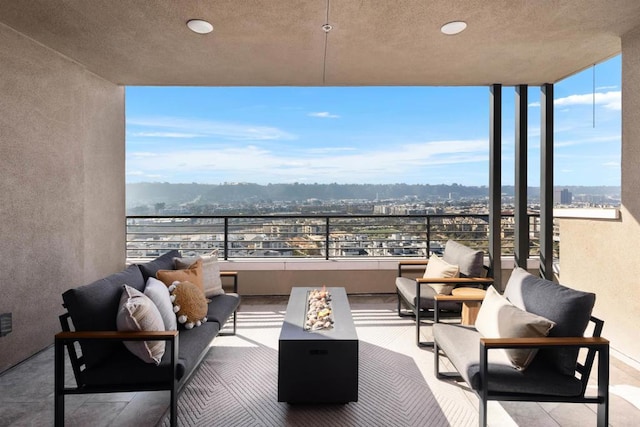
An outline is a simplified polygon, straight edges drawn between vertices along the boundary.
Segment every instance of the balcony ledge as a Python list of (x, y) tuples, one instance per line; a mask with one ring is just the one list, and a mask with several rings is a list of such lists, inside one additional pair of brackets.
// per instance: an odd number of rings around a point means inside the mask
[(553, 210), (553, 215), (555, 218), (568, 219), (593, 219), (616, 220), (620, 220), (620, 210), (616, 208), (610, 209), (612, 208), (559, 208)]

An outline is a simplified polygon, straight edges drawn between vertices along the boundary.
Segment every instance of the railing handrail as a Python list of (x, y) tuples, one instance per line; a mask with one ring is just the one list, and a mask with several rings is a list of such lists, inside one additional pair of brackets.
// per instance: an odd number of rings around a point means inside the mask
[[(126, 215), (127, 253), (157, 253), (174, 248), (185, 249), (198, 253), (213, 248), (221, 250), (223, 259), (237, 256), (241, 258), (271, 258), (271, 253), (308, 259), (315, 258), (333, 259), (360, 256), (369, 258), (419, 256), (427, 258), (432, 251), (432, 242), (445, 242), (451, 235), (464, 242), (486, 242), (488, 213), (448, 213), (401, 214), (302, 214), (298, 213), (213, 215)], [(271, 225), (281, 227), (317, 226), (312, 232), (292, 229), (261, 230), (260, 227)], [(269, 220), (311, 220), (313, 224), (293, 223), (269, 224)], [(223, 240), (191, 238), (191, 236), (222, 235)], [(447, 218), (481, 219), (481, 222), (446, 221)], [(247, 235), (264, 235), (265, 239), (243, 240)], [(503, 248), (512, 248), (508, 238), (503, 240)], [(198, 220), (220, 220), (209, 224), (198, 223)], [(529, 211), (528, 218), (539, 217), (539, 213)], [(514, 213), (502, 213), (503, 218), (514, 218)], [(143, 220), (166, 220), (158, 223), (148, 223)], [(147, 236), (146, 238), (130, 239), (130, 235)], [(165, 236), (173, 239), (158, 239), (153, 236)], [(350, 230), (358, 227), (371, 227), (370, 229)], [(529, 247), (535, 250), (535, 237)], [(536, 230), (530, 228), (530, 233), (535, 234)], [(353, 222), (346, 222), (342, 220), (360, 220)], [(167, 227), (166, 232), (161, 231), (161, 227)], [(374, 222), (388, 219), (390, 222)], [(213, 230), (202, 231), (211, 226)], [(478, 247), (482, 249), (482, 245), (472, 244)], [(254, 229), (241, 229), (247, 226)], [(141, 229), (134, 232), (136, 226)], [(536, 224), (529, 221), (529, 226)], [(186, 239), (179, 236), (190, 236)], [(509, 230), (508, 226), (502, 230)]]

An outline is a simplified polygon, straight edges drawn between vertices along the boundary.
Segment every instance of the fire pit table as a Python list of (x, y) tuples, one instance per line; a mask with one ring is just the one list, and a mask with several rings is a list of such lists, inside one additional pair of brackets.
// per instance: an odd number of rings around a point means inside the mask
[[(358, 398), (358, 339), (345, 289), (340, 287), (294, 287), (292, 289), (279, 339), (278, 372), (278, 401), (292, 403), (341, 403), (356, 402)], [(309, 296), (313, 290), (327, 291), (329, 296), (330, 316), (329, 327), (314, 330), (308, 328), (307, 314), (309, 310)], [(327, 315), (325, 310), (321, 315)]]

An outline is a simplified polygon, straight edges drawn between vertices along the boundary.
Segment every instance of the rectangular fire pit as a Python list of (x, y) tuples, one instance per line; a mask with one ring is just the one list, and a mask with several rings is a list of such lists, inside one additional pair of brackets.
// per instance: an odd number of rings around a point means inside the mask
[(304, 329), (306, 317), (309, 292), (320, 287), (293, 287), (290, 296), (284, 321), (279, 339), (278, 372), (278, 401), (293, 403), (341, 403), (356, 402), (358, 398), (358, 340), (345, 289), (337, 287), (326, 288), (330, 295), (334, 323), (332, 328), (309, 331)]

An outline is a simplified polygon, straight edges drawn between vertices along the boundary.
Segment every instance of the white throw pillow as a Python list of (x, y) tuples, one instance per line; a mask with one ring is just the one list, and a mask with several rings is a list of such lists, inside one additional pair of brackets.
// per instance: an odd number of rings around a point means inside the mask
[[(426, 278), (454, 278), (459, 277), (459, 267), (456, 265), (450, 264), (434, 254), (429, 259), (423, 277)], [(435, 283), (428, 283), (429, 286), (432, 287), (437, 294), (449, 295), (455, 286), (455, 284)]]
[[(482, 336), (488, 338), (510, 338), (545, 337), (555, 325), (555, 323), (543, 317), (525, 311), (515, 306), (496, 291), (491, 285), (487, 290), (486, 295), (481, 306), (474, 326)], [(519, 370), (524, 370), (531, 362), (539, 349), (525, 348), (523, 349), (510, 349), (490, 350), (490, 354), (495, 352), (504, 354), (512, 366)]]
[(217, 251), (214, 251), (209, 255), (185, 258), (174, 258), (174, 261), (176, 269), (184, 269), (188, 268), (200, 258), (202, 261), (202, 269), (203, 275), (202, 280), (205, 297), (212, 297), (217, 295), (224, 294), (224, 292), (220, 275), (220, 270), (217, 255)]
[[(164, 323), (161, 315), (158, 309), (151, 299), (138, 290), (127, 285), (124, 285), (116, 320), (117, 331), (164, 331)], [(146, 363), (152, 363), (159, 365), (162, 358), (165, 352), (165, 341), (123, 341), (126, 348)]]
[(173, 306), (168, 288), (163, 282), (153, 277), (149, 277), (143, 294), (147, 296), (151, 299), (158, 309), (163, 320), (164, 326), (166, 331), (170, 331), (177, 330), (177, 321), (176, 316), (173, 310)]

